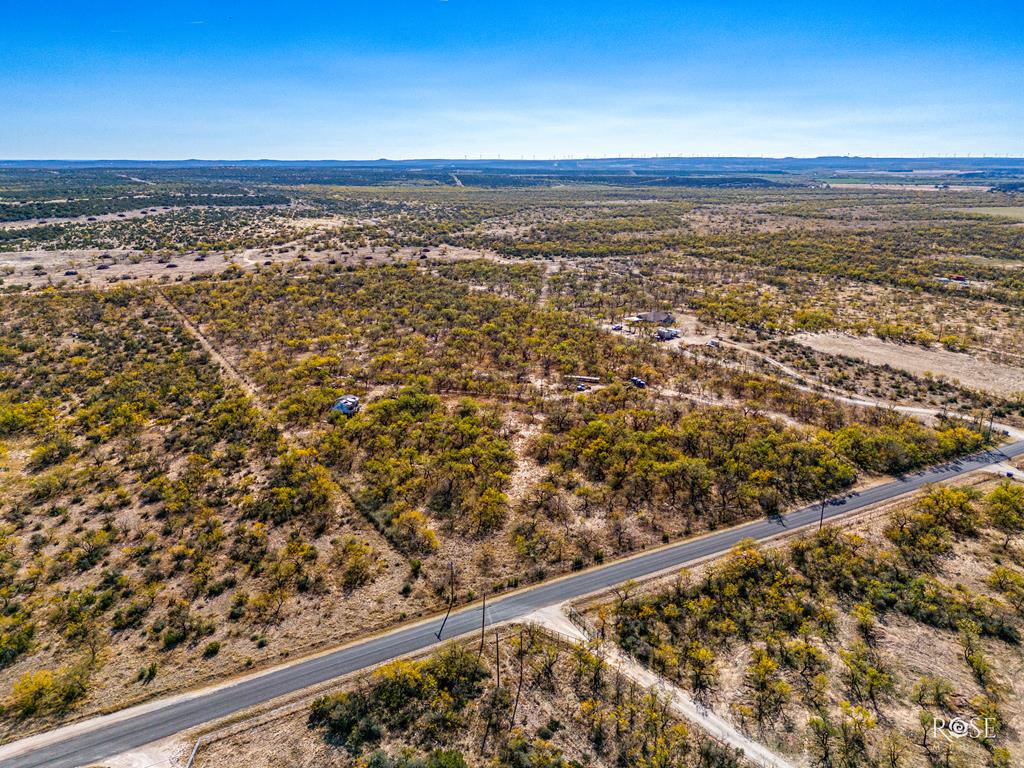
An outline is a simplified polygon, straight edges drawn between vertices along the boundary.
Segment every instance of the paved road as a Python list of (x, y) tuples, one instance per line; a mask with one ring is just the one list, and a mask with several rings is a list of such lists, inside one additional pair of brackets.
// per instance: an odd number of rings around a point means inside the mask
[[(171, 701), (165, 706), (62, 738), (58, 741), (0, 761), (0, 768), (72, 768), (93, 763), (272, 699), (436, 644), (438, 622), (401, 628), (330, 653), (313, 658), (183, 700)], [(822, 505), (815, 505), (772, 519), (763, 519), (578, 573), (568, 577), (535, 586), (490, 602), (486, 610), (488, 624), (522, 617), (536, 610), (613, 586), (627, 580), (643, 578), (663, 570), (678, 567), (705, 556), (723, 553), (745, 537), (760, 540), (818, 521)], [(949, 479), (1024, 453), (1024, 439), (996, 451), (986, 452), (925, 470), (845, 498), (825, 508), (826, 519), (895, 498), (929, 483)], [(480, 606), (472, 606), (452, 613), (445, 628), (444, 639), (475, 631), (481, 624)], [(9, 755), (13, 744), (2, 750)]]

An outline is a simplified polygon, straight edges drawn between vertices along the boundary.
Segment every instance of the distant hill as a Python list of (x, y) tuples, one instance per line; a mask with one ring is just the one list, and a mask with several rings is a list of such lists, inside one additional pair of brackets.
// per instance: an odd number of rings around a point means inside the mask
[(1024, 158), (959, 157), (955, 158), (886, 158), (839, 156), (810, 158), (720, 157), (587, 158), (563, 160), (465, 159), (426, 158), (399, 160), (382, 159), (368, 160), (278, 160), (268, 159), (212, 160), (187, 159), (183, 160), (0, 160), (0, 167), (43, 168), (208, 168), (217, 167), (370, 168), (455, 170), (460, 169), (487, 170), (498, 172), (521, 171), (660, 171), (728, 173), (756, 172), (805, 173), (811, 171), (870, 171), (902, 174), (926, 171), (1024, 171)]

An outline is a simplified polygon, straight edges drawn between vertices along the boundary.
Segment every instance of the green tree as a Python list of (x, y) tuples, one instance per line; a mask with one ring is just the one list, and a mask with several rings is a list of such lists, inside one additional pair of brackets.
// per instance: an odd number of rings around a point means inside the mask
[(1024, 485), (1005, 481), (985, 497), (989, 519), (992, 525), (1004, 535), (1003, 549), (1008, 548), (1012, 538), (1024, 532)]

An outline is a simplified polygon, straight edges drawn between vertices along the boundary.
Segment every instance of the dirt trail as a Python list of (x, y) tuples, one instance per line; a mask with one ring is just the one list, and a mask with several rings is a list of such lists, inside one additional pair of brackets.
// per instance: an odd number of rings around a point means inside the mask
[[(183, 326), (220, 367), (225, 376), (240, 386), (247, 395), (250, 401), (276, 430), (287, 443), (292, 446), (299, 444), (303, 435), (301, 431), (297, 433), (278, 421), (276, 415), (264, 404), (255, 385), (234, 367), (202, 332), (197, 325), (166, 296), (161, 289), (155, 288), (156, 298), (179, 319)], [(349, 518), (354, 527), (380, 552), (390, 556), (396, 555), (404, 559), (387, 539), (377, 530), (372, 521), (363, 515), (355, 515)], [(347, 488), (340, 483), (340, 499), (344, 499), (343, 509), (348, 510), (354, 509), (355, 505)]]
[[(635, 682), (658, 693), (667, 701), (676, 714), (704, 731), (715, 740), (742, 751), (748, 761), (763, 768), (796, 768), (793, 764), (780, 757), (762, 744), (749, 738), (731, 723), (707, 707), (695, 701), (687, 692), (620, 651), (606, 644), (597, 646), (598, 653), (613, 667)], [(527, 619), (572, 641), (585, 644), (589, 640), (583, 633), (568, 617), (561, 606), (552, 606), (533, 613)]]
[[(743, 407), (742, 404), (724, 399), (702, 396), (691, 393), (669, 388), (662, 388), (657, 390), (657, 395), (687, 400), (702, 405), (732, 408)], [(807, 425), (784, 413), (761, 408), (756, 411), (769, 418), (780, 421), (791, 426), (800, 428)]]
[[(738, 343), (722, 341), (722, 346), (728, 346), (752, 355), (761, 359), (790, 377), (799, 381), (811, 382), (814, 386), (793, 382), (789, 385), (801, 391), (822, 395), (838, 402), (868, 408), (883, 408), (925, 419), (933, 419), (944, 415), (953, 418), (967, 418), (941, 409), (918, 406), (903, 405), (881, 400), (871, 400), (855, 396), (834, 387), (804, 372), (799, 371), (771, 357), (763, 352)], [(992, 422), (992, 427), (1005, 433), (1016, 440), (1024, 439), (1024, 430), (1005, 424)]]
[(234, 367), (217, 349), (202, 332), (195, 323), (170, 300), (159, 287), (154, 292), (157, 300), (176, 316), (188, 333), (192, 336), (220, 367), (225, 376), (240, 386), (248, 396), (254, 407), (258, 409), (278, 430), (285, 438), (290, 440), (292, 436), (283, 426), (277, 423), (276, 416), (265, 406), (254, 384)]
[(240, 373), (234, 367), (213, 345), (193, 322), (172, 302), (167, 297), (158, 287), (155, 291), (156, 298), (179, 319), (190, 334), (199, 342), (202, 347), (218, 364), (222, 368), (226, 375), (242, 387), (255, 402), (255, 406), (265, 411), (254, 385)]

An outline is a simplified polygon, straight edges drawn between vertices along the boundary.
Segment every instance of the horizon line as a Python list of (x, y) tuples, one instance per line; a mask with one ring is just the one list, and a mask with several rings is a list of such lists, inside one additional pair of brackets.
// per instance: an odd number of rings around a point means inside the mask
[(79, 158), (56, 157), (52, 158), (0, 158), (0, 164), (61, 163), (219, 163), (228, 164), (251, 163), (322, 163), (333, 162), (358, 163), (469, 162), (473, 163), (486, 162), (508, 163), (513, 162), (564, 162), (651, 160), (874, 160), (878, 161), (895, 160), (909, 161), (940, 160), (1024, 160), (1024, 155), (966, 153), (962, 154), (917, 155), (855, 155), (851, 154), (803, 155), (740, 155), (692, 154), (617, 155), (528, 157), (479, 156), (475, 158), (465, 157), (461, 158), (445, 156), (396, 158), (381, 157), (373, 158), (342, 158), (338, 157), (290, 159), (267, 157), (232, 158), (105, 158), (101, 157)]

